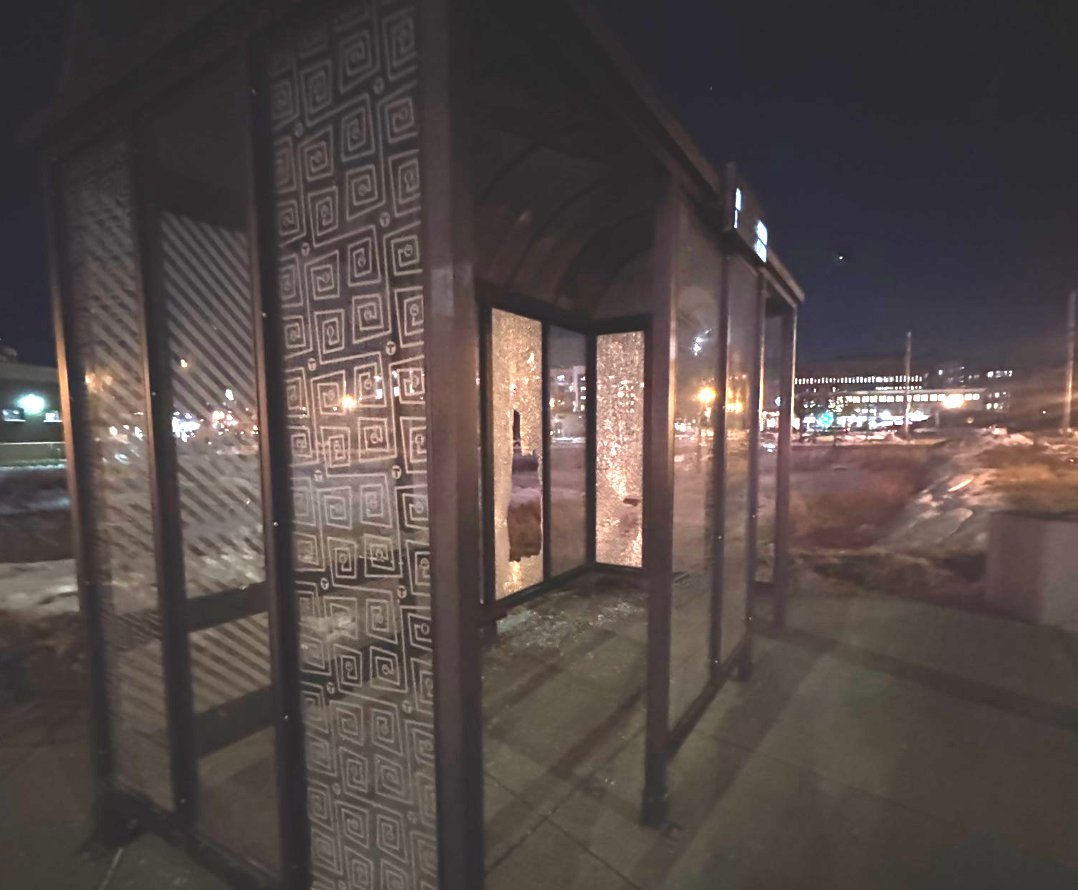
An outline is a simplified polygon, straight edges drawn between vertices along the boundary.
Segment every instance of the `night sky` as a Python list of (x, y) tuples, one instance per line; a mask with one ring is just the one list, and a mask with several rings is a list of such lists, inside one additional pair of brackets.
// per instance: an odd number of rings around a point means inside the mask
[[(767, 211), (771, 242), (809, 294), (800, 332), (803, 357), (900, 352), (906, 327), (914, 331), (916, 353), (933, 358), (1020, 364), (1061, 353), (1065, 291), (1078, 285), (1078, 2), (1013, 2), (938, 0), (933, 2), (781, 3), (594, 0), (617, 35), (717, 167), (730, 158), (738, 162)], [(57, 80), (67, 26), (67, 0), (9, 4), (0, 43), (0, 101), (4, 110), (0, 142), (0, 339), (16, 347), (26, 361), (52, 361), (52, 347), (36, 153), (15, 140), (16, 128), (47, 102)]]

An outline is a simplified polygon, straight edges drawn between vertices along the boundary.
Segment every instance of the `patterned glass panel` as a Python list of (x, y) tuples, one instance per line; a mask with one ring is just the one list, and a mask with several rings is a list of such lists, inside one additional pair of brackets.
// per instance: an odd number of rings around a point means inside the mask
[(749, 454), (753, 363), (758, 357), (757, 322), (757, 299), (755, 276), (741, 260), (731, 261), (729, 288), (729, 322), (727, 351), (725, 488), (725, 531), (723, 555), (723, 583), (721, 659), (728, 658), (746, 634), (746, 608), (749, 575), (748, 554), (749, 503), (748, 496)]
[(418, 889), (437, 886), (437, 866), (424, 356), (424, 317), (415, 7), (391, 1), (355, 4), (291, 32), (268, 56), (270, 122), (274, 141), (278, 291), (283, 307), (284, 364), (294, 505), (295, 577), (299, 615), (314, 888), (403, 887)]
[(642, 565), (643, 458), (645, 341), (642, 331), (602, 335), (597, 338), (596, 409), (596, 558), (597, 562), (638, 567)]
[(130, 153), (125, 143), (115, 142), (92, 149), (71, 163), (62, 176), (69, 294), (76, 316), (73, 344), (76, 363), (85, 385), (72, 395), (84, 404), (85, 426), (74, 431), (87, 447), (90, 465), (78, 468), (88, 484), (89, 534), (93, 540), (94, 574), (89, 580), (99, 591), (104, 633), (109, 715), (116, 781), (167, 809), (172, 807), (148, 457), (145, 434), (147, 422), (140, 327), (141, 309), (137, 290), (129, 177)]
[(587, 383), (586, 379), (587, 347), (585, 335), (551, 325), (547, 337), (549, 375), (548, 386), (551, 413), (550, 476), (551, 573), (556, 575), (584, 564), (587, 558), (586, 499), (586, 423)]
[(505, 311), (493, 310), (491, 330), (492, 375), (491, 379), (495, 542), (494, 555), (496, 597), (500, 598), (543, 581), (542, 534), (542, 326), (540, 322)]
[(716, 380), (720, 355), (719, 312), (722, 258), (717, 245), (687, 205), (683, 204), (677, 256), (676, 327), (674, 498), (673, 559), (675, 578), (672, 586), (671, 717), (675, 722), (705, 689), (711, 675), (714, 501), (714, 413), (717, 408)]
[[(175, 100), (151, 123), (147, 190), (159, 212), (150, 225), (159, 243), (160, 268), (152, 270), (166, 306), (173, 399), (172, 430), (176, 452), (188, 616), (200, 616), (188, 641), (199, 777), (199, 818), (206, 833), (229, 850), (274, 869), (278, 858), (275, 752), (270, 722), (270, 643), (264, 559), (257, 387), (249, 249), (246, 233), (245, 90), (232, 65)], [(235, 602), (244, 606), (237, 618)]]

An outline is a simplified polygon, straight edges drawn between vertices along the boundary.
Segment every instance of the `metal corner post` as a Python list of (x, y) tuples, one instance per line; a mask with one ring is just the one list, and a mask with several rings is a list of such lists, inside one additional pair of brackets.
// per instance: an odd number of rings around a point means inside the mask
[(478, 305), (479, 353), (479, 418), (481, 487), (480, 491), (481, 551), (481, 571), (480, 587), (477, 591), (486, 610), (493, 610), (496, 600), (495, 575), (494, 485), (493, 474), (493, 403), (492, 388), (493, 372), (492, 341), (493, 307), (485, 301)]
[(420, 6), (421, 174), (423, 185), (423, 219), (428, 465), (437, 470), (428, 477), (432, 589), (435, 743), (439, 873), (441, 890), (481, 890), (483, 885), (482, 718), (479, 631), (480, 579), (477, 495), (479, 488), (478, 322), (472, 263), (472, 196), (469, 169), (467, 62), (468, 5), (447, 0), (433, 0)]
[(785, 627), (790, 583), (790, 554), (791, 536), (790, 513), (790, 483), (792, 462), (793, 404), (795, 394), (794, 379), (796, 363), (797, 310), (791, 306), (783, 312), (781, 330), (780, 391), (779, 422), (776, 464), (776, 497), (774, 527), (774, 553), (773, 586), (774, 608), (773, 624), (777, 628)]
[(711, 508), (709, 519), (711, 546), (711, 578), (712, 584), (710, 610), (711, 624), (709, 639), (709, 649), (712, 683), (720, 683), (722, 674), (723, 603), (725, 586), (724, 568), (726, 519), (725, 498), (726, 468), (726, 415), (727, 381), (730, 334), (730, 267), (735, 257), (722, 239), (719, 291), (719, 320), (718, 325), (715, 376), (716, 397), (714, 402), (712, 422), (713, 434), (713, 471), (710, 494)]
[(597, 389), (597, 344), (598, 334), (592, 330), (586, 336), (585, 401), (585, 528), (586, 539), (585, 562), (588, 566), (596, 564), (596, 529), (597, 507), (596, 495), (597, 473), (596, 469), (597, 451), (597, 404), (595, 396)]
[(156, 202), (145, 118), (137, 117), (132, 142), (134, 155), (131, 172), (132, 219), (136, 245), (136, 286), (142, 309), (140, 322), (148, 420), (146, 438), (149, 461), (158, 595), (170, 745), (173, 799), (181, 822), (191, 827), (196, 823), (198, 785), (188, 633), (182, 521), (175, 440), (172, 431), (173, 403), (171, 355)]
[(108, 707), (104, 630), (101, 612), (100, 591), (96, 583), (95, 557), (91, 528), (89, 478), (91, 459), (81, 434), (87, 429), (83, 376), (75, 341), (77, 323), (72, 291), (67, 276), (67, 255), (61, 244), (65, 222), (63, 202), (56, 190), (56, 167), (46, 162), (42, 169), (52, 316), (56, 344), (66, 463), (67, 488), (71, 505), (73, 549), (75, 555), (78, 598), (86, 635), (90, 702), (89, 741), (94, 787), (92, 819), (96, 836), (104, 837), (110, 828), (105, 823), (106, 805), (113, 762)]
[[(652, 295), (653, 321), (646, 349), (645, 384), (644, 547), (643, 563), (648, 587), (645, 753), (645, 783), (641, 814), (645, 824), (656, 826), (666, 821), (668, 810), (667, 772), (670, 734), (669, 721), (671, 640), (673, 512), (673, 382), (677, 347), (674, 297), (676, 286), (676, 255), (679, 233), (679, 188), (671, 178), (656, 218), (656, 260)], [(594, 403), (594, 384), (588, 398)]]
[(550, 463), (552, 418), (551, 420), (549, 345), (550, 324), (543, 321), (541, 329), (541, 399), (542, 433), (541, 460), (542, 508), (541, 522), (543, 581), (548, 581), (552, 576), (552, 558), (551, 547), (552, 537), (551, 514), (551, 472)]
[(248, 227), (253, 296), (252, 304), (259, 414), (261, 427), (261, 483), (267, 595), (270, 626), (270, 663), (274, 700), (275, 766), (282, 887), (292, 890), (305, 890), (310, 884), (310, 830), (308, 814), (297, 602), (293, 588), (292, 494), (288, 467), (290, 458), (285, 385), (280, 370), (283, 366), (282, 316), (278, 290), (273, 190), (273, 164), (268, 105), (268, 90), (262, 71), (260, 46), (248, 40), (243, 47), (249, 93), (247, 146), (249, 176)]

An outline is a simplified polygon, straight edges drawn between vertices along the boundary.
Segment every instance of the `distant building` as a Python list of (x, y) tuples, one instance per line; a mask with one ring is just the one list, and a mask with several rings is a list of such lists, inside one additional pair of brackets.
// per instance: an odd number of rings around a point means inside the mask
[(57, 368), (22, 363), (6, 356), (0, 360), (0, 442), (60, 442), (63, 438)]
[(927, 368), (916, 369), (906, 378), (901, 356), (842, 359), (820, 363), (803, 363), (795, 388), (795, 409), (803, 426), (810, 428), (837, 426), (842, 428), (873, 429), (900, 426), (903, 422), (908, 391), (911, 423), (929, 421), (942, 425), (958, 422), (987, 424), (1006, 420), (1011, 408), (1013, 368), (970, 369), (957, 362), (938, 363)]

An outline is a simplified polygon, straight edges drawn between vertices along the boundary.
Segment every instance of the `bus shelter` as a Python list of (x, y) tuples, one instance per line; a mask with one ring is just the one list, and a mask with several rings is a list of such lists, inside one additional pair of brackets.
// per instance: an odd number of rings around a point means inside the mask
[(594, 574), (634, 580), (646, 589), (646, 749), (641, 820), (660, 827), (667, 816), (666, 768), (719, 687), (750, 669), (759, 526), (761, 382), (768, 350), (781, 358), (771, 587), (780, 621), (787, 584), (789, 449), (796, 314), (804, 296), (775, 254), (764, 211), (735, 167), (712, 168), (594, 20), (573, 3), (515, 4), (349, 0), (337, 3), (203, 1), (145, 9), (86, 0), (78, 6), (66, 81), (40, 126), (47, 166), (55, 307), (81, 603), (89, 640), (97, 829), (115, 843), (139, 828), (162, 832), (243, 886), (479, 889), (483, 881), (481, 632), (558, 584)]

